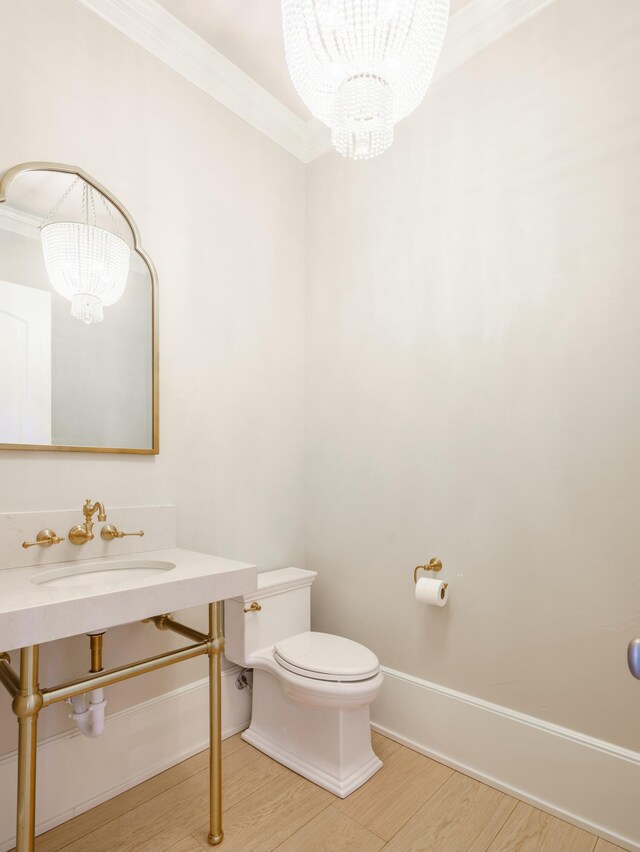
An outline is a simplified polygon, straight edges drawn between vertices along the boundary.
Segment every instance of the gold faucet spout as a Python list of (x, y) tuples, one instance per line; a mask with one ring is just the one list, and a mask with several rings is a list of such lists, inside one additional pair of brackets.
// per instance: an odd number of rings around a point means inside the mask
[(69, 533), (69, 539), (73, 544), (80, 545), (94, 539), (93, 528), (93, 523), (92, 518), (97, 511), (98, 520), (102, 522), (106, 521), (107, 515), (103, 503), (96, 501), (93, 505), (88, 497), (83, 507), (83, 512), (85, 520), (83, 524), (78, 525), (72, 528)]
[(90, 522), (93, 516), (97, 511), (98, 515), (98, 521), (103, 522), (107, 520), (107, 516), (102, 502), (96, 501), (92, 506), (90, 498), (85, 501), (83, 511), (86, 522)]

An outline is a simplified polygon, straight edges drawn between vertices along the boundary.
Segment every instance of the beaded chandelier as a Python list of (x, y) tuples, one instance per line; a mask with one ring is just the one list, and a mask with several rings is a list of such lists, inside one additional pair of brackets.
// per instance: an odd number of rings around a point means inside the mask
[(421, 102), (429, 86), (443, 45), (449, 14), (449, 0), (282, 0), (283, 31), (288, 67), (294, 86), (311, 113), (331, 129), (334, 147), (341, 155), (364, 160), (378, 155), (392, 144), (395, 124), (415, 109)]
[(119, 235), (116, 222), (102, 194), (97, 193), (117, 233), (96, 226), (94, 190), (82, 180), (82, 205), (84, 222), (55, 222), (47, 224), (81, 179), (77, 177), (41, 226), (41, 237), (43, 253), (48, 276), (54, 289), (70, 301), (72, 315), (87, 324), (103, 321), (103, 307), (113, 304), (120, 299), (125, 289), (129, 272), (130, 248)]

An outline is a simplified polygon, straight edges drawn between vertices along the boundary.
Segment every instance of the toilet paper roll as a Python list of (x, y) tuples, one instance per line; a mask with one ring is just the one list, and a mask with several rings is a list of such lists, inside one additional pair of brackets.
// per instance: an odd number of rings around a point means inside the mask
[(448, 598), (448, 589), (446, 583), (437, 579), (422, 577), (417, 582), (415, 588), (415, 597), (418, 602), (441, 607), (446, 605)]

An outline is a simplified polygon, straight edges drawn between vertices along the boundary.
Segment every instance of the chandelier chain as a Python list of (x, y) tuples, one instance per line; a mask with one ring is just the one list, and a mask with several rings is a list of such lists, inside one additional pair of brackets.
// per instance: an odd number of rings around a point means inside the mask
[(46, 217), (42, 222), (40, 226), (41, 230), (49, 222), (57, 212), (81, 179), (78, 175), (62, 195)]
[(117, 236), (121, 236), (119, 228), (116, 220), (112, 213), (110, 205), (105, 198), (102, 193), (99, 193), (99, 197), (114, 227), (115, 233)]

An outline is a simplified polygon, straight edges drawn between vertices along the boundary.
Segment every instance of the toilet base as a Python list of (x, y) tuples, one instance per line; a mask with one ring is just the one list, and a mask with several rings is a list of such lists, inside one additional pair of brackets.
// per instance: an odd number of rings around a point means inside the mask
[(295, 772), (344, 799), (363, 784), (382, 767), (382, 762), (372, 751), (369, 715), (369, 705), (348, 708), (315, 706), (294, 700), (285, 693), (276, 677), (265, 671), (254, 669), (253, 686), (253, 707), (250, 727), (243, 732), (242, 739)]

